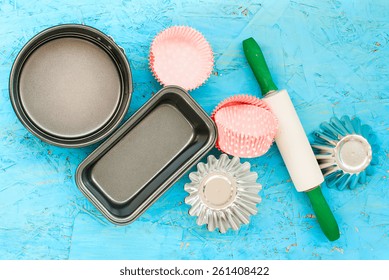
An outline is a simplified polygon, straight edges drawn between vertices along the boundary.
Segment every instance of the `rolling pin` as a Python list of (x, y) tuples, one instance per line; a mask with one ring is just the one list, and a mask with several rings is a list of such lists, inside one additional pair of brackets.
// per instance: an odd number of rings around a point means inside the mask
[(318, 164), (304, 130), (288, 93), (285, 89), (279, 90), (273, 81), (269, 70), (261, 50), (258, 44), (252, 37), (243, 41), (243, 49), (248, 62), (260, 86), (265, 101), (268, 103), (279, 122), (279, 128), (276, 136), (275, 141), (296, 189), (299, 192), (304, 192), (308, 195), (320, 226), (326, 237), (331, 241), (337, 240), (340, 235), (338, 225), (333, 214), (328, 205), (321, 191), (320, 185), (324, 180), (321, 170)]

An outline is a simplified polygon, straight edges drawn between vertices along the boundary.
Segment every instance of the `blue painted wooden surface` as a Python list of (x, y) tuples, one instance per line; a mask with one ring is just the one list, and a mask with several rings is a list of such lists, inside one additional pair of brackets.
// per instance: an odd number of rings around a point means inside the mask
[[(389, 67), (389, 4), (387, 0), (363, 1), (265, 0), (257, 1), (215, 0), (182, 1), (178, 0), (107, 1), (85, 0), (68, 3), (61, 1), (2, 0), (0, 6), (0, 259), (389, 259), (389, 164), (388, 117)], [(192, 92), (192, 96), (210, 113), (220, 100), (237, 93), (259, 94), (259, 90), (243, 55), (240, 41), (252, 35), (261, 44), (278, 87), (288, 89), (305, 129), (309, 133), (316, 129), (321, 121), (328, 120), (332, 115), (355, 114), (374, 128), (380, 145), (379, 164), (369, 182), (357, 190), (342, 192), (322, 187), (339, 223), (342, 238), (332, 243), (327, 241), (320, 230), (306, 196), (295, 191), (276, 147), (261, 158), (250, 160), (264, 187), (261, 193), (263, 201), (259, 206), (259, 214), (253, 217), (250, 224), (227, 234), (211, 233), (195, 224), (195, 219), (187, 214), (189, 207), (182, 202), (186, 194), (182, 187), (188, 180), (187, 174), (133, 224), (121, 228), (108, 223), (77, 189), (74, 180), (75, 167), (97, 146), (80, 149), (58, 148), (44, 143), (28, 133), (15, 116), (8, 97), (8, 79), (11, 65), (21, 47), (35, 34), (45, 28), (62, 23), (81, 23), (93, 26), (112, 36), (126, 51), (133, 70), (135, 90), (127, 118), (133, 113), (160, 88), (149, 72), (147, 57), (150, 43), (156, 33), (171, 25), (189, 25), (201, 31), (209, 39), (215, 54), (215, 72), (204, 86)]]

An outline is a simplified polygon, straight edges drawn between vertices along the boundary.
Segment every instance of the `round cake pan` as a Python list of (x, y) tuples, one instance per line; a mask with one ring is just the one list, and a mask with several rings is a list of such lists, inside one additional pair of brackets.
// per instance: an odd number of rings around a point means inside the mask
[(111, 133), (119, 124), (128, 110), (132, 92), (132, 77), (130, 67), (123, 50), (108, 36), (96, 29), (85, 25), (67, 24), (49, 28), (36, 35), (23, 47), (16, 58), (11, 71), (9, 88), (12, 105), (19, 119), (28, 130), (45, 142), (62, 147), (82, 147), (98, 142)]

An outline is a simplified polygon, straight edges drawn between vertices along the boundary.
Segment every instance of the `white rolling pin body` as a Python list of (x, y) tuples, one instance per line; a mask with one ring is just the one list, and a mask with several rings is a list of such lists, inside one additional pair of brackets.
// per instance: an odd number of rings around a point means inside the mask
[(286, 90), (280, 90), (270, 94), (263, 98), (268, 103), (279, 122), (279, 128), (275, 140), (278, 148), (297, 191), (301, 192), (310, 190), (321, 184), (324, 180), (322, 173), (313, 152), (307, 137), (297, 114), (289, 96)]

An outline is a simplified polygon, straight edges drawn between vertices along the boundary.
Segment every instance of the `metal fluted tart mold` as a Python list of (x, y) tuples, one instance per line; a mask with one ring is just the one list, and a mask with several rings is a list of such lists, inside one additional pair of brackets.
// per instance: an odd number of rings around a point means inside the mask
[(250, 171), (250, 163), (246, 162), (240, 163), (238, 156), (231, 159), (225, 154), (222, 154), (218, 160), (212, 155), (207, 158), (207, 163), (199, 163), (197, 166), (198, 170), (189, 174), (191, 182), (186, 184), (184, 188), (189, 194), (185, 199), (185, 203), (191, 206), (189, 213), (192, 216), (197, 216), (197, 223), (199, 226), (206, 224), (209, 231), (213, 231), (218, 228), (221, 233), (225, 233), (229, 229), (238, 230), (242, 224), (248, 224), (251, 215), (257, 214), (257, 204), (261, 202), (261, 197), (257, 194), (262, 188), (261, 184), (256, 182), (258, 177), (257, 173)]
[(157, 35), (151, 44), (149, 60), (150, 64), (150, 68), (154, 76), (161, 85), (177, 85), (189, 91), (197, 88), (203, 84), (211, 75), (214, 63), (213, 53), (210, 45), (202, 34), (198, 31), (190, 27), (184, 26), (173, 26), (164, 30)]
[(377, 165), (378, 161), (375, 155), (379, 147), (376, 143), (376, 137), (369, 125), (362, 125), (359, 118), (350, 119), (349, 115), (341, 118), (332, 117), (329, 122), (323, 122), (320, 126), (320, 130), (313, 132), (314, 140), (312, 146), (326, 181), (328, 187), (340, 190), (357, 188), (361, 184), (366, 183), (367, 177), (373, 173), (373, 165)]

